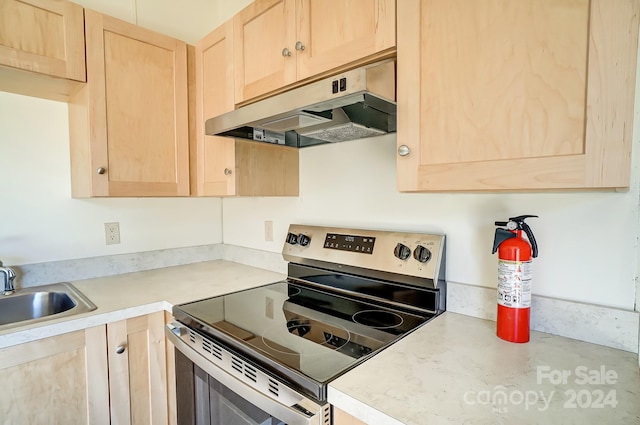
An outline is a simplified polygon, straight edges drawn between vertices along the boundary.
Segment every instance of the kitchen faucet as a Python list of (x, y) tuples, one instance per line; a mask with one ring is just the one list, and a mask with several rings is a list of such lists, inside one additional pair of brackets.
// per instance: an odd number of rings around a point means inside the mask
[(0, 261), (0, 272), (4, 277), (4, 289), (2, 293), (4, 295), (9, 295), (13, 294), (15, 290), (13, 282), (16, 276), (14, 271), (8, 267), (4, 267), (2, 261)]

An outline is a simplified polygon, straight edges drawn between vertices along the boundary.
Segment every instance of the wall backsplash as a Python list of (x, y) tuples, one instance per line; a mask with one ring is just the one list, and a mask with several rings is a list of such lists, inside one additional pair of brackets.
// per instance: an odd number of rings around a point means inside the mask
[[(121, 274), (222, 259), (277, 272), (285, 276), (287, 272), (287, 264), (279, 253), (224, 244), (210, 245), (89, 258), (26, 265), (17, 267), (17, 288), (67, 281), (74, 281)], [(638, 353), (638, 312), (537, 296), (533, 296), (531, 329)], [(447, 311), (485, 319), (496, 320), (495, 289), (452, 282), (447, 283)]]

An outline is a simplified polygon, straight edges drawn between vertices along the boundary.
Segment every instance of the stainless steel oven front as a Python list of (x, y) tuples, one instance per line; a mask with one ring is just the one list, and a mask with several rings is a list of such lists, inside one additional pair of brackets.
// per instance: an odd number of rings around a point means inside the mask
[(445, 310), (444, 235), (295, 225), (291, 225), (283, 249), (283, 257), (289, 262), (287, 280), (173, 307), (175, 322), (167, 326), (166, 335), (176, 348), (176, 374), (178, 423), (203, 425), (331, 425), (331, 409), (327, 401), (327, 388), (331, 381), (429, 321)]
[(167, 336), (176, 349), (176, 387), (178, 424), (215, 425), (330, 425), (330, 407), (328, 403), (321, 404), (295, 391), (258, 368), (242, 356), (186, 327), (178, 323), (168, 325)]

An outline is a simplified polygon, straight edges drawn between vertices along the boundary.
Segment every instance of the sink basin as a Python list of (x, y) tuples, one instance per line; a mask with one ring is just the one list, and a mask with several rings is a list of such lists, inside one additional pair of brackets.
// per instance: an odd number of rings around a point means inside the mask
[(95, 305), (84, 295), (69, 283), (60, 283), (56, 284), (40, 286), (31, 288), (20, 289), (12, 295), (6, 296), (0, 296), (0, 330), (11, 327), (25, 325), (31, 323), (87, 312), (96, 309)]

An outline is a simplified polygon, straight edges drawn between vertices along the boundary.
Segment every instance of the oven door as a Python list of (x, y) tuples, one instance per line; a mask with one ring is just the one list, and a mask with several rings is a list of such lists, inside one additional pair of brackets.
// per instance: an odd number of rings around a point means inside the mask
[(285, 404), (252, 387), (237, 377), (219, 367), (197, 348), (203, 345), (203, 339), (199, 334), (195, 335), (182, 324), (174, 323), (167, 325), (166, 336), (176, 349), (176, 389), (178, 425), (330, 425), (330, 406), (326, 404), (322, 406), (288, 388), (288, 394), (282, 398), (288, 402)]

